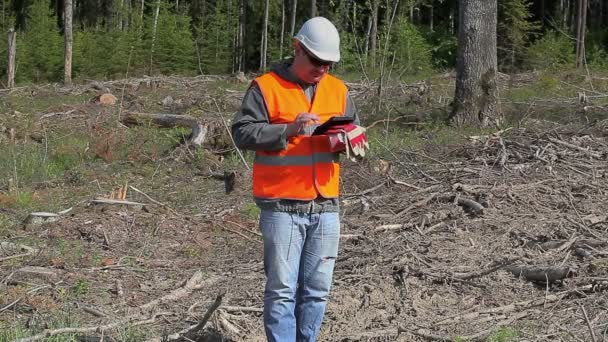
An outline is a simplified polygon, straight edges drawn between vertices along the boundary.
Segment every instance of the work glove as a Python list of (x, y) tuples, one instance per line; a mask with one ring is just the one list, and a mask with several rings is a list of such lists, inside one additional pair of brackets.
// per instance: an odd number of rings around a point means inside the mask
[(348, 158), (354, 160), (357, 158), (363, 158), (365, 155), (366, 149), (369, 149), (369, 144), (365, 132), (365, 128), (363, 127), (352, 124), (345, 124), (331, 127), (324, 133), (328, 136), (331, 152), (338, 152), (345, 151)]

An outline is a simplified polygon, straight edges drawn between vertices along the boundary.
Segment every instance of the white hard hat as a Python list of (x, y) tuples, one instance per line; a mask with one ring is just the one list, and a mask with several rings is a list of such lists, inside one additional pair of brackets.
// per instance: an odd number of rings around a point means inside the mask
[(339, 34), (335, 26), (327, 19), (323, 17), (315, 17), (306, 21), (302, 26), (295, 38), (311, 53), (320, 60), (334, 62), (338, 62), (340, 59), (340, 41)]

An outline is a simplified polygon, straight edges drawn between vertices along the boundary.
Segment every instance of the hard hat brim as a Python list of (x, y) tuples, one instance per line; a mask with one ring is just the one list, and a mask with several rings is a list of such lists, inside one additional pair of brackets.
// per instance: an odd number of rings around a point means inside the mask
[(306, 50), (308, 52), (316, 58), (322, 61), (326, 62), (330, 62), (334, 63), (339, 62), (340, 58), (339, 50), (337, 53), (324, 53), (314, 49), (315, 48), (311, 48), (310, 43), (306, 37), (296, 36), (295, 38), (298, 42), (302, 44)]

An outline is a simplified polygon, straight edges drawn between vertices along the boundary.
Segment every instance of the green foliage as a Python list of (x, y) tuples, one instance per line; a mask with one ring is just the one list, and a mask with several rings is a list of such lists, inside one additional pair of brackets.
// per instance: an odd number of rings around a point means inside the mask
[(394, 51), (395, 63), (400, 69), (400, 75), (405, 73), (410, 74), (416, 74), (432, 70), (431, 59), (431, 48), (429, 44), (417, 28), (404, 17), (402, 16), (396, 23), (392, 33), (393, 37), (392, 47), (388, 49)]
[(453, 68), (456, 64), (457, 48), (458, 44), (457, 37), (444, 30), (439, 30), (435, 30), (427, 33), (426, 36), (430, 46), (432, 59), (433, 67), (437, 69), (442, 69)]
[(246, 216), (251, 219), (257, 220), (258, 219), (261, 212), (260, 208), (254, 203), (246, 203), (241, 210), (242, 213)]
[(574, 62), (574, 46), (573, 42), (562, 34), (557, 32), (549, 32), (532, 44), (527, 50), (527, 62), (531, 67), (539, 69), (549, 69), (553, 70), (568, 65), (572, 65)]
[(595, 29), (588, 32), (585, 43), (586, 54), (586, 58), (587, 62), (593, 69), (598, 70), (608, 70), (608, 30)]
[(360, 72), (361, 68), (361, 63), (364, 62), (359, 60), (361, 52), (357, 47), (361, 48), (360, 44), (360, 40), (353, 34), (349, 32), (344, 32), (341, 36), (341, 58), (339, 63), (334, 66), (335, 71), (341, 74), (351, 73), (356, 72)]
[(530, 10), (532, 2), (528, 0), (506, 0), (499, 2), (498, 29), (498, 48), (499, 64), (506, 64), (512, 69), (514, 68), (530, 38), (534, 38), (531, 33), (540, 28), (539, 24), (531, 20), (533, 16)]
[(75, 283), (72, 286), (70, 290), (71, 294), (76, 298), (81, 297), (85, 295), (89, 292), (90, 288), (90, 284), (88, 280), (84, 279), (77, 279)]
[(48, 0), (35, 0), (28, 9), (30, 17), (29, 24), (24, 34), (17, 37), (17, 71), (16, 76), (17, 80), (29, 80), (37, 82), (46, 81), (56, 81), (62, 78), (63, 72), (63, 48), (62, 39), (56, 25), (57, 19), (53, 14)]
[(17, 326), (8, 327), (4, 327), (0, 326), (0, 342), (6, 342), (15, 341), (28, 335), (27, 330), (24, 326), (20, 325), (15, 325)]
[(87, 140), (76, 137), (66, 137), (49, 140), (46, 145), (23, 145), (19, 144), (5, 148), (11, 153), (4, 153), (0, 154), (0, 180), (4, 182), (12, 178), (16, 186), (20, 187), (27, 186), (32, 184), (52, 180), (61, 177), (65, 171), (80, 166), (84, 161), (84, 149), (86, 148)]
[(510, 342), (517, 341), (518, 334), (516, 330), (510, 327), (500, 327), (494, 334), (488, 338), (487, 342)]
[(127, 72), (127, 67), (133, 68), (133, 65), (142, 65), (144, 61), (144, 50), (142, 41), (138, 36), (137, 31), (117, 32), (87, 30), (74, 31), (73, 70), (73, 78), (109, 78), (124, 77)]
[(214, 6), (212, 4), (196, 28), (196, 45), (200, 59), (200, 67), (204, 73), (224, 73), (231, 72), (232, 64), (233, 42), (233, 32), (229, 24), (232, 19), (228, 15), (228, 11), (234, 11), (234, 9), (227, 7), (227, 0), (217, 0)]
[(172, 13), (166, 5), (161, 5), (158, 20), (155, 37), (153, 32), (154, 20), (154, 13), (147, 18), (146, 28), (147, 28), (146, 36), (147, 44), (150, 48), (151, 60), (155, 69), (159, 69), (161, 73), (167, 74), (174, 73), (187, 73), (195, 70), (195, 50), (193, 38), (190, 28), (190, 19), (188, 16)]

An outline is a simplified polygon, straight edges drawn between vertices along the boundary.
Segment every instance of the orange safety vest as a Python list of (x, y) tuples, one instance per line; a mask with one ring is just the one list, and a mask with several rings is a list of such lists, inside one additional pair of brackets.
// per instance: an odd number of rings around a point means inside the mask
[[(289, 138), (287, 148), (278, 152), (256, 151), (253, 169), (253, 195), (258, 198), (277, 199), (312, 200), (320, 196), (327, 198), (337, 198), (339, 194), (339, 154), (331, 152), (327, 135), (316, 136), (297, 136)], [(347, 89), (343, 82), (326, 73), (317, 84), (316, 91), (311, 103), (300, 86), (282, 78), (272, 71), (254, 79), (262, 93), (268, 112), (270, 124), (286, 124), (294, 121), (298, 114), (303, 112), (316, 113), (320, 118), (320, 123), (327, 121), (330, 117), (344, 115), (346, 105)]]

